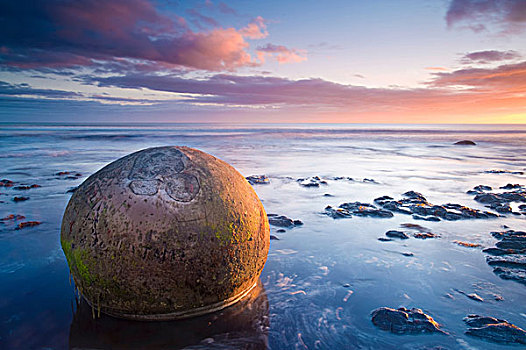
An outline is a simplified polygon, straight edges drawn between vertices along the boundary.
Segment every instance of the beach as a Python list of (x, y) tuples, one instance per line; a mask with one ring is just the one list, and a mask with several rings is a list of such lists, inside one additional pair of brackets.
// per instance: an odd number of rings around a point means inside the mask
[[(30, 124), (5, 123), (0, 125), (0, 179), (7, 179), (0, 192), (0, 258), (0, 344), (7, 349), (90, 347), (97, 348), (218, 348), (323, 349), (353, 348), (368, 349), (428, 349), (440, 346), (450, 349), (505, 349), (511, 346), (467, 335), (468, 326), (463, 319), (471, 314), (496, 317), (526, 330), (526, 284), (518, 267), (515, 275), (495, 269), (506, 265), (484, 249), (497, 247), (502, 238), (491, 232), (526, 231), (526, 210), (519, 201), (484, 201), (488, 194), (523, 193), (526, 182), (526, 125), (263, 124)], [(257, 292), (241, 306), (201, 320), (165, 322), (155, 328), (148, 323), (114, 320), (106, 316), (93, 320), (91, 310), (82, 303), (69, 276), (68, 266), (60, 245), (60, 227), (63, 213), (73, 190), (89, 176), (112, 161), (140, 149), (171, 145), (189, 146), (206, 152), (234, 166), (243, 176), (266, 175), (269, 183), (252, 183), (271, 221), (272, 242)], [(439, 324), (442, 332), (398, 335), (381, 329), (372, 323), (372, 311), (384, 307), (419, 308)], [(404, 206), (389, 209), (388, 201), (411, 199), (410, 190), (447, 212), (404, 212)], [(290, 224), (271, 219), (282, 215), (298, 222)], [(476, 145), (454, 145), (461, 140), (472, 140)], [(408, 237), (403, 240), (387, 231), (399, 231)], [(344, 203), (360, 203), (341, 207)], [(392, 199), (375, 200), (387, 196)]]

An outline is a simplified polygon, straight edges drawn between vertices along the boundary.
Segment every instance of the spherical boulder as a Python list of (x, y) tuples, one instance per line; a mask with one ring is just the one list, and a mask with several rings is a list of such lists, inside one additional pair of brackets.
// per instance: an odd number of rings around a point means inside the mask
[(246, 179), (228, 164), (210, 155), (188, 147), (159, 147), (142, 150), (114, 161), (91, 176), (81, 184), (70, 199), (63, 218), (61, 230), (61, 243), (75, 283), (83, 297), (94, 309), (116, 317), (144, 320), (165, 320), (189, 317), (219, 310), (240, 300), (254, 288), (267, 258), (270, 238), (268, 220), (263, 207), (255, 192)]

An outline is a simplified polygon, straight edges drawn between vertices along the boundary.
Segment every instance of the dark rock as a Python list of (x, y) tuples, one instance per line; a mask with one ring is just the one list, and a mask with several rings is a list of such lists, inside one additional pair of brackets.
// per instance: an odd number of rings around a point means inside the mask
[(439, 236), (435, 234), (430, 232), (425, 232), (427, 233), (415, 233), (413, 236), (418, 239), (425, 239), (423, 240), (430, 238), (435, 238), (439, 237)]
[(404, 239), (408, 239), (409, 237), (408, 235), (401, 231), (394, 230), (390, 230), (385, 233), (386, 236), (394, 238)]
[(21, 229), (29, 227), (33, 227), (41, 224), (41, 222), (39, 221), (29, 221), (25, 222), (22, 222), (18, 224), (16, 230)]
[(413, 216), (412, 214), (413, 219), (418, 220), (428, 221), (432, 221), (437, 222), (442, 220), (438, 217), (434, 216), (428, 216), (426, 217), (414, 214)]
[(287, 231), (284, 229), (279, 229), (275, 232), (280, 233), (284, 233)]
[(522, 231), (508, 230), (507, 231), (497, 232), (491, 232), (492, 236), (499, 240), (495, 245), (496, 247), (487, 248), (482, 251), (489, 255), (486, 257), (486, 262), (493, 267), (493, 272), (503, 279), (509, 280), (513, 280), (526, 285), (526, 232)]
[(501, 278), (507, 280), (512, 280), (526, 285), (526, 271), (523, 269), (518, 269), (502, 267), (497, 267), (492, 271), (496, 274)]
[(496, 247), (503, 249), (523, 250), (526, 249), (526, 236), (522, 236), (521, 238), (517, 237), (504, 238), (499, 242), (496, 243)]
[(472, 248), (479, 247), (482, 245), (478, 244), (472, 243), (460, 241), (458, 240), (454, 240), (453, 242), (460, 246)]
[(342, 180), (353, 181), (355, 180), (351, 177), (350, 177), (336, 176), (338, 177), (333, 177), (327, 178), (330, 180), (338, 181)]
[(352, 215), (368, 217), (389, 218), (394, 216), (392, 212), (386, 210), (380, 209), (375, 206), (371, 204), (358, 202), (350, 202), (348, 203), (344, 203), (339, 205), (338, 209), (335, 209), (330, 206), (325, 208), (325, 214), (334, 218), (348, 218), (352, 217)]
[(0, 219), (0, 221), (12, 221), (21, 220), (25, 219), (25, 216), (16, 214), (11, 214), (5, 217)]
[(73, 193), (79, 188), (77, 187), (73, 187), (69, 189), (65, 192), (68, 193)]
[(17, 196), (16, 195), (13, 199), (14, 202), (18, 202), (25, 201), (30, 199), (29, 197)]
[(347, 210), (340, 208), (334, 208), (329, 205), (325, 208), (324, 213), (324, 214), (329, 216), (333, 218), (334, 219), (347, 218), (351, 218), (352, 216)]
[(476, 143), (470, 140), (461, 140), (463, 141), (458, 141), (453, 144), (456, 145), (468, 145), (472, 146), (477, 144)]
[(483, 249), (483, 252), (495, 256), (499, 256), (511, 254), (522, 254), (526, 253), (526, 250), (520, 250), (506, 249), (492, 248), (494, 247), (490, 248)]
[[(302, 225), (302, 222), (298, 220), (294, 220), (282, 215), (272, 214), (268, 214), (268, 216), (269, 224), (275, 226), (288, 228), (292, 228), (296, 226)], [(299, 221), (301, 224), (298, 224)]]
[(61, 171), (54, 174), (56, 176), (58, 176), (57, 179), (77, 179), (83, 176), (82, 175), (82, 174), (77, 172), (69, 171)]
[(393, 241), (393, 239), (384, 237), (379, 237), (378, 240), (384, 242), (388, 242)]
[(491, 203), (488, 207), (500, 213), (512, 213), (512, 211), (511, 206), (507, 203)]
[(513, 184), (509, 183), (506, 185), (499, 188), (502, 189), (519, 189), (523, 187), (522, 185), (518, 184)]
[(386, 196), (382, 196), (375, 199), (374, 200), (375, 203), (387, 201), (385, 200), (391, 200), (395, 199), (389, 196), (385, 195)]
[(467, 194), (475, 195), (482, 194), (486, 191), (491, 191), (492, 189), (492, 187), (484, 185), (477, 185), (479, 186), (475, 186), (472, 190), (467, 191)]
[(371, 204), (358, 202), (354, 202), (352, 203), (342, 203), (339, 207), (347, 210), (358, 216), (365, 216), (376, 217), (389, 218), (394, 216), (390, 211), (382, 210)]
[(279, 238), (277, 236), (271, 235), (270, 236), (270, 240), (279, 240)]
[(491, 232), (491, 235), (495, 238), (501, 240), (505, 238), (518, 237), (526, 236), (526, 232), (522, 231), (509, 230), (507, 231), (495, 232)]
[(409, 252), (402, 252), (404, 253), (400, 253), (404, 256), (409, 257), (413, 257), (414, 255), (413, 253)]
[(422, 202), (427, 202), (426, 198), (420, 193), (411, 190), (404, 193), (403, 192), (403, 196), (404, 196), (411, 199), (415, 199)]
[(270, 179), (265, 175), (252, 175), (247, 177), (246, 176), (247, 181), (252, 185), (257, 184), (268, 184), (270, 183)]
[(326, 193), (322, 196), (327, 197), (334, 197), (332, 194)]
[(484, 173), (501, 174), (507, 174), (520, 175), (524, 175), (524, 172), (520, 171), (514, 171), (502, 170), (498, 169), (496, 170), (492, 170), (484, 171)]
[[(459, 204), (453, 204), (449, 203), (444, 205), (436, 205), (429, 203), (425, 197), (420, 193), (413, 191), (409, 191), (402, 194), (405, 198), (398, 200), (393, 200), (388, 196), (377, 197), (374, 201), (384, 209), (391, 211), (412, 215), (418, 220), (433, 221), (438, 221), (442, 220), (452, 221), (464, 219), (484, 219), (498, 217), (493, 213), (470, 208)], [(477, 191), (477, 196), (483, 194)]]
[(507, 254), (509, 255), (491, 256), (486, 256), (486, 262), (491, 266), (499, 266), (509, 268), (513, 268), (526, 270), (526, 256), (519, 254)]
[(41, 186), (37, 184), (32, 184), (34, 185), (25, 185), (15, 186), (14, 189), (17, 190), (27, 190), (35, 188), (37, 188), (41, 187)]
[(323, 181), (319, 176), (312, 176), (314, 177), (305, 178), (301, 178), (297, 179), (297, 183), (298, 181), (300, 185), (304, 187), (318, 187), (321, 185), (327, 185), (327, 183), (324, 179)]
[(6, 179), (2, 179), (1, 181), (0, 179), (0, 187), (10, 187), (14, 186), (14, 182), (10, 180)]
[(474, 327), (481, 327), (490, 324), (494, 324), (503, 323), (507, 322), (507, 321), (487, 316), (472, 315), (468, 315), (468, 316), (464, 318), (464, 322), (469, 326)]
[(393, 333), (402, 334), (435, 333), (445, 333), (440, 330), (438, 323), (432, 318), (421, 310), (416, 308), (408, 309), (403, 307), (396, 309), (386, 307), (381, 307), (372, 312), (372, 323), (379, 328)]
[(507, 343), (526, 344), (526, 331), (508, 322), (508, 321), (491, 317), (475, 315), (468, 315), (464, 320), (470, 328), (466, 332), (466, 334), (486, 340), (499, 343)]
[(363, 181), (365, 183), (373, 183), (378, 184), (378, 182), (376, 180), (368, 178), (364, 178)]

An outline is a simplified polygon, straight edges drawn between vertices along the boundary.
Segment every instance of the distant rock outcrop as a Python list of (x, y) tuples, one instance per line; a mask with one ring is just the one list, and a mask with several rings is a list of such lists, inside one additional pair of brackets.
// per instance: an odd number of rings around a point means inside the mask
[(476, 145), (476, 143), (470, 140), (460, 140), (462, 141), (455, 142), (454, 145), (465, 145), (472, 146)]

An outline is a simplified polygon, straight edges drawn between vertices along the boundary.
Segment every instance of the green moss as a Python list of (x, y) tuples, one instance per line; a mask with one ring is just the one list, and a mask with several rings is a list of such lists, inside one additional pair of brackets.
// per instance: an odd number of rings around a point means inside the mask
[[(97, 263), (96, 259), (92, 257), (86, 249), (78, 248), (73, 248), (72, 241), (62, 239), (61, 244), (72, 274), (80, 285), (77, 286), (88, 299), (93, 301), (98, 300), (95, 304), (99, 305), (101, 300), (105, 300), (110, 303), (115, 302), (120, 303), (124, 301), (133, 299), (133, 297), (128, 289), (120, 287), (118, 276), (111, 276), (107, 278), (93, 272), (97, 270)], [(112, 254), (112, 263), (118, 263), (116, 255)], [(105, 296), (111, 296), (111, 301), (107, 300)]]
[(219, 241), (221, 246), (222, 246), (234, 243), (242, 243), (248, 241), (252, 238), (252, 234), (249, 228), (245, 221), (241, 217), (239, 224), (237, 224), (231, 221), (223, 221), (217, 224), (207, 223), (207, 226), (212, 232)]
[(82, 283), (86, 283), (90, 285), (95, 282), (95, 278), (90, 272), (90, 268), (89, 264), (92, 259), (89, 254), (87, 250), (78, 248), (73, 248), (73, 244), (72, 241), (65, 240), (61, 240), (61, 245), (69, 265), (70, 269), (73, 273), (76, 272)]
[(221, 246), (230, 244), (233, 239), (235, 229), (233, 223), (222, 222), (218, 224), (207, 223), (208, 229), (212, 232), (219, 241)]

